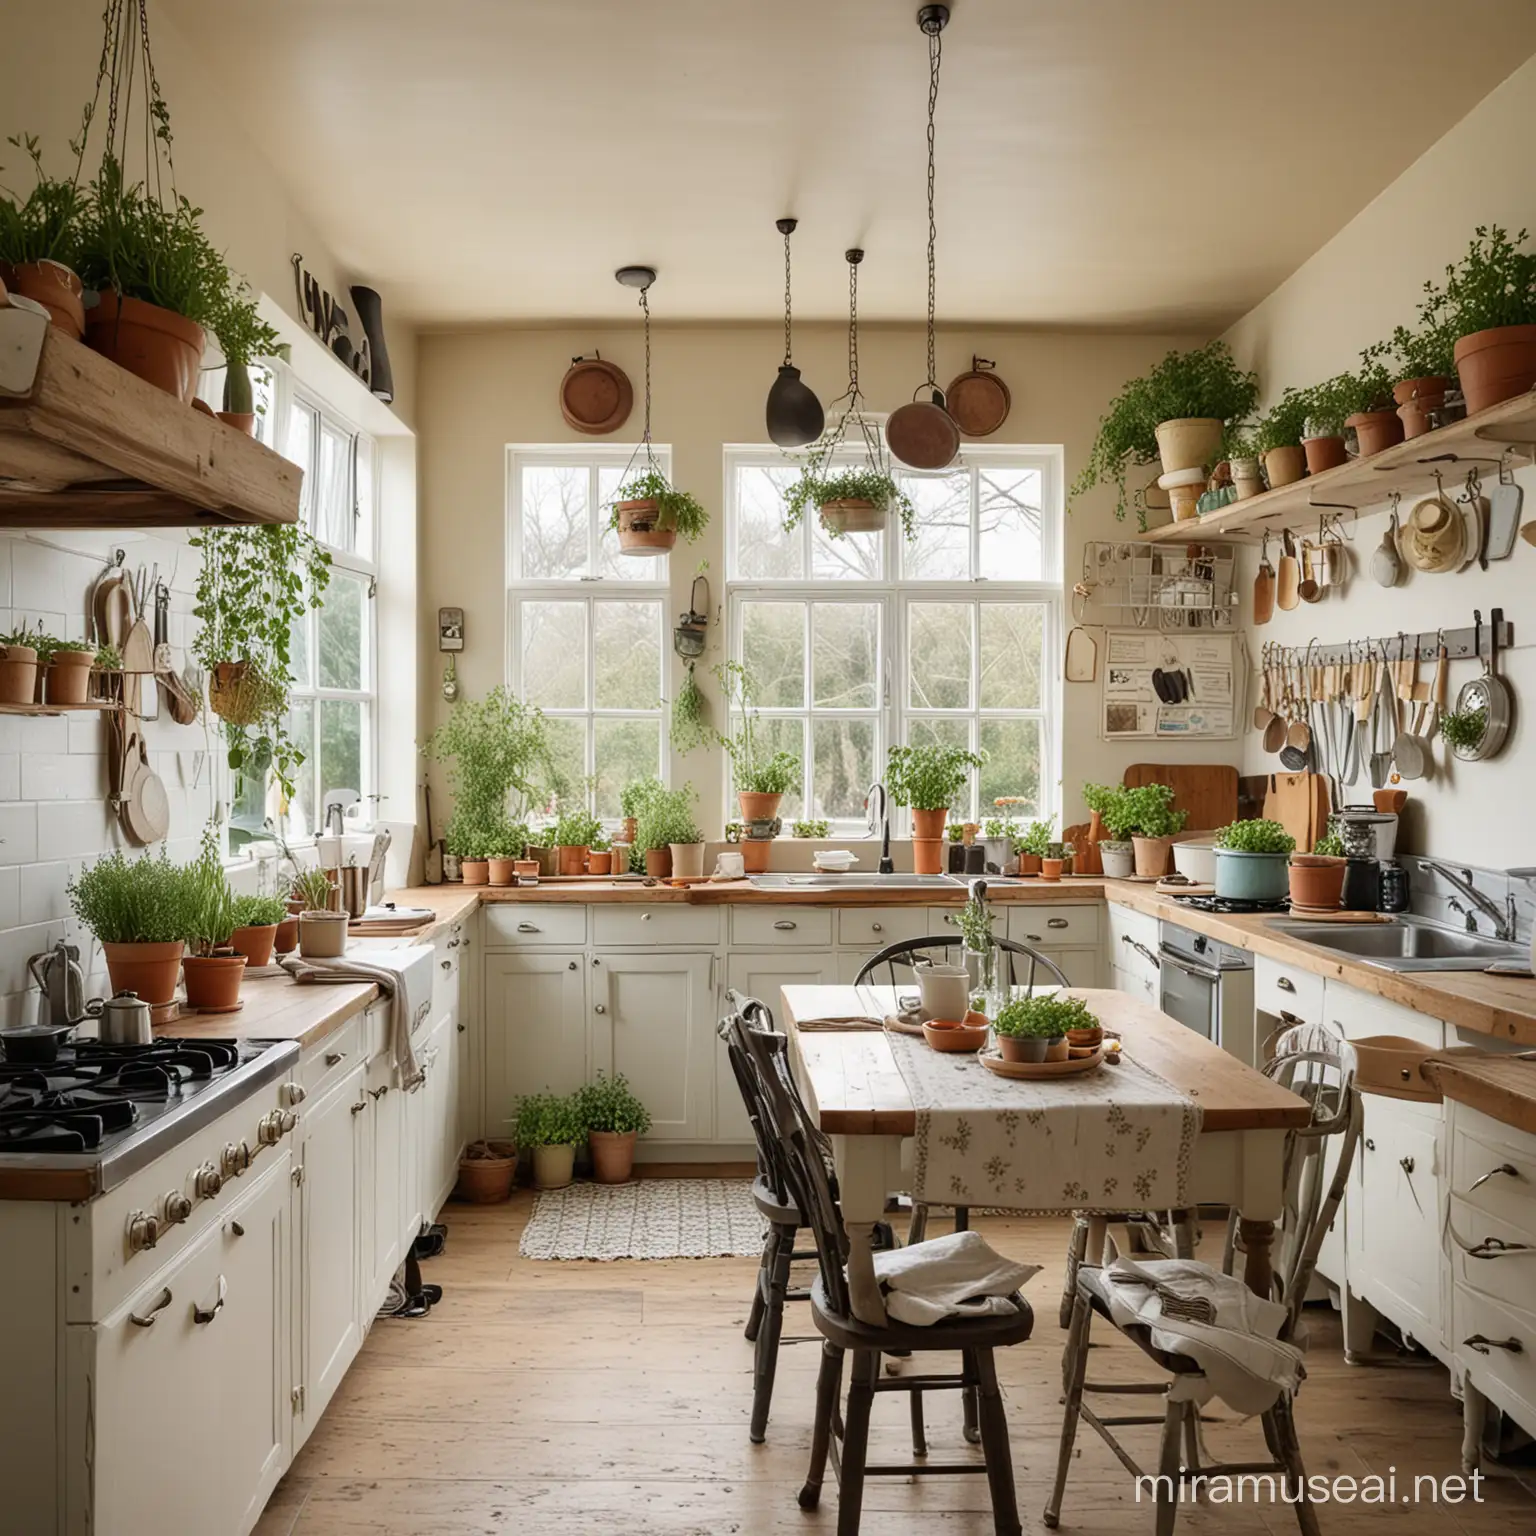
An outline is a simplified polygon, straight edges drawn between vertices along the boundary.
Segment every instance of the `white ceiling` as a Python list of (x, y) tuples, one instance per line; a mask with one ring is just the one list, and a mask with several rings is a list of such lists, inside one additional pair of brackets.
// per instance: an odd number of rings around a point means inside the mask
[[(610, 275), (626, 261), (660, 268), (653, 308), (661, 319), (770, 319), (782, 304), (778, 215), (796, 214), (796, 314), (809, 320), (846, 312), (845, 246), (866, 245), (860, 309), (871, 320), (916, 320), (923, 312), (925, 43), (909, 0), (262, 0), (159, 0), (220, 81), (343, 266), (382, 289), (394, 317), (429, 325), (632, 316), (635, 297)], [(957, 0), (945, 44), (939, 123), (940, 321), (1220, 327), (1263, 297), (1536, 48), (1536, 3), (1509, 0)]]

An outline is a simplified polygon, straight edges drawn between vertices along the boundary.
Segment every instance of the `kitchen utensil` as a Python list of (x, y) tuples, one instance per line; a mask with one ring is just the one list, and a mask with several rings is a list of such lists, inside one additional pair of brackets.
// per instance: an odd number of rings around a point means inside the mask
[(1301, 550), (1301, 579), (1298, 585), (1298, 595), (1303, 602), (1312, 603), (1319, 601), (1322, 595), (1322, 589), (1316, 578), (1315, 567), (1315, 547), (1309, 542), (1304, 541)]
[(151, 687), (152, 699), (146, 704), (143, 693), (147, 674), (152, 674), (155, 668), (154, 643), (149, 625), (140, 617), (134, 619), (128, 628), (120, 646), (123, 662), (125, 699), (128, 710), (142, 718), (158, 718), (158, 697)]
[(156, 680), (170, 718), (178, 725), (191, 725), (197, 718), (200, 700), (189, 689), (181, 676), (170, 670), (157, 671)]
[[(1457, 697), (1456, 710), (1457, 714), (1477, 710), (1487, 711), (1482, 737), (1471, 746), (1453, 748), (1456, 758), (1465, 761), (1482, 761), (1496, 756), (1505, 744), (1512, 716), (1512, 694), (1508, 683), (1498, 672), (1498, 633), (1503, 620), (1503, 609), (1492, 609), (1489, 650), (1484, 662), (1485, 674), (1462, 685)], [(1482, 618), (1479, 610), (1475, 615), (1475, 645), (1479, 656), (1482, 651)]]
[(1486, 557), (1487, 561), (1500, 561), (1510, 558), (1519, 531), (1523, 497), (1520, 485), (1512, 479), (1504, 481), (1501, 468), (1501, 479), (1488, 490), (1488, 531)]
[(1391, 752), (1398, 730), (1395, 695), (1392, 682), (1392, 667), (1384, 661), (1378, 669), (1378, 681), (1371, 721), (1369, 775), (1373, 787), (1379, 789), (1386, 784), (1391, 762)]
[(1098, 646), (1093, 633), (1079, 624), (1073, 628), (1068, 635), (1065, 647), (1064, 673), (1066, 681), (1077, 683), (1091, 683), (1096, 679)]
[(1371, 571), (1373, 579), (1384, 588), (1395, 587), (1401, 578), (1403, 566), (1399, 550), (1399, 527), (1395, 500), (1389, 516), (1389, 524), (1376, 551), (1372, 556)]
[(153, 637), (154, 651), (154, 666), (157, 673), (167, 671), (172, 667), (173, 661), (168, 635), (168, 626), (170, 599), (170, 590), (164, 583), (157, 581), (155, 589)]
[(924, 384), (917, 393), (930, 392), (927, 400), (914, 399), (893, 411), (886, 423), (886, 441), (892, 453), (905, 465), (918, 470), (940, 470), (952, 463), (960, 448), (960, 429), (946, 408), (944, 392)]
[(27, 968), (31, 978), (38, 988), (38, 1012), (36, 1023), (57, 1026), (79, 1018), (83, 1010), (84, 978), (80, 963), (78, 946), (59, 940), (51, 949), (28, 957)]
[(1269, 535), (1266, 530), (1263, 539), (1260, 564), (1255, 579), (1253, 597), (1253, 621), (1255, 625), (1266, 625), (1272, 620), (1275, 601), (1275, 572), (1269, 561)]
[(1312, 746), (1312, 730), (1309, 718), (1312, 700), (1312, 681), (1310, 669), (1302, 668), (1303, 690), (1300, 712), (1287, 729), (1286, 745), (1304, 753)]
[(1426, 706), (1421, 703), (1414, 706), (1412, 721), (1408, 729), (1400, 732), (1394, 744), (1393, 759), (1399, 777), (1406, 780), (1415, 780), (1425, 777), (1432, 759), (1431, 754), (1432, 742), (1425, 730)]
[(1458, 499), (1457, 504), (1464, 522), (1463, 549), (1460, 570), (1466, 570), (1476, 561), (1486, 570), (1486, 562), (1483, 557), (1487, 531), (1486, 503), (1480, 495), (1468, 495)]
[(969, 1008), (970, 973), (966, 966), (917, 962), (914, 966), (919, 988), (923, 1013), (927, 1018), (950, 1019), (964, 1018)]
[(426, 831), (426, 849), (424, 858), (423, 879), (427, 885), (437, 885), (443, 883), (444, 874), (443, 863), (443, 845), (434, 835), (432, 821), (432, 803), (430, 786), (424, 786), (423, 790)]
[(359, 918), (367, 910), (370, 880), (368, 865), (350, 864), (341, 867), (339, 871), (342, 907), (352, 919)]
[(47, 1066), (57, 1061), (61, 1043), (79, 1024), (73, 1023), (61, 1025), (32, 1024), (0, 1029), (0, 1048), (4, 1053), (4, 1058), (9, 1064)]
[(1276, 603), (1282, 611), (1293, 611), (1300, 602), (1299, 590), (1301, 575), (1292, 534), (1287, 530), (1282, 535), (1282, 554), (1277, 571), (1276, 584)]
[(104, 1043), (123, 1045), (148, 1045), (153, 1039), (151, 1008), (132, 991), (119, 991), (112, 998), (92, 1003), (87, 1011), (98, 1020), (98, 1036)]
[(149, 765), (143, 735), (135, 730), (134, 736), (137, 746), (137, 765), (130, 788), (124, 795), (123, 815), (130, 834), (141, 844), (148, 844), (164, 838), (169, 829), (170, 821), (169, 801), (162, 781)]
[(1011, 396), (1005, 381), (995, 372), (995, 363), (973, 355), (970, 371), (962, 374), (952, 381), (947, 392), (947, 408), (964, 435), (975, 437), (987, 436), (997, 431), (1005, 421), (1011, 408)]

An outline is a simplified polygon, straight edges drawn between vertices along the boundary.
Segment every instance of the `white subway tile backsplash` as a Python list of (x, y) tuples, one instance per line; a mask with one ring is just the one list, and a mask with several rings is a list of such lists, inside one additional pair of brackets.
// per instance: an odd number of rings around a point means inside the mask
[(20, 869), (15, 866), (0, 868), (0, 928), (9, 928), (17, 926), (21, 922), (19, 895)]
[[(29, 924), (67, 918), (70, 910), (66, 890), (72, 864), (61, 861), (23, 866), (13, 872), (19, 876), (19, 915), (9, 921)], [(0, 870), (0, 880), (7, 873)]]
[(20, 799), (20, 754), (13, 752), (0, 752), (0, 802), (14, 801)]
[(22, 756), (20, 797), (25, 800), (45, 801), (103, 799), (107, 792), (105, 765), (102, 757), (65, 753), (30, 753)]
[(30, 802), (0, 804), (0, 866), (29, 864), (37, 860), (37, 807)]
[(60, 860), (107, 850), (120, 844), (115, 822), (104, 799), (99, 801), (45, 802), (35, 805), (36, 827), (36, 858), (44, 860)]

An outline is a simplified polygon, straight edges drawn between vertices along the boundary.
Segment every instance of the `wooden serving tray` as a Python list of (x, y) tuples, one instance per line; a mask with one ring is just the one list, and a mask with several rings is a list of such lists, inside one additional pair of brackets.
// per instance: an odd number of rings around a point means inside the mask
[(1095, 1070), (1104, 1064), (1105, 1050), (1101, 1045), (1088, 1056), (1064, 1061), (1032, 1063), (1004, 1061), (999, 1054), (989, 1051), (977, 1053), (982, 1065), (997, 1075), (1017, 1079), (1043, 1079), (1080, 1074)]

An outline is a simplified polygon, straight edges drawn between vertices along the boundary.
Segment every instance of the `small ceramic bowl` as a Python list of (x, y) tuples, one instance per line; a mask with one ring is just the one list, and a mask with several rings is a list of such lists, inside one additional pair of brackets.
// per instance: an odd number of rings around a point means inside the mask
[(972, 1010), (963, 1021), (928, 1020), (923, 1023), (924, 1036), (931, 1048), (943, 1052), (973, 1052), (980, 1049), (986, 1044), (989, 1032), (989, 1025), (985, 1015)]

